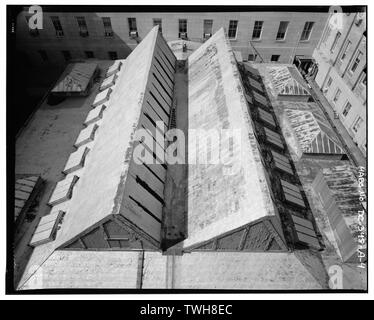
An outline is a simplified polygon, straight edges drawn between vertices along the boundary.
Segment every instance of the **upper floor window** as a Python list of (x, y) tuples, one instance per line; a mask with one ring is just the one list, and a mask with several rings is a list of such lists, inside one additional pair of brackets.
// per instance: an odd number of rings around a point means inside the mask
[(102, 17), (103, 24), (104, 28), (104, 35), (108, 37), (113, 36), (113, 33), (111, 21), (110, 17)]
[(187, 20), (185, 19), (179, 19), (179, 37), (183, 37), (181, 38), (187, 37)]
[(128, 22), (129, 30), (130, 34), (132, 32), (137, 32), (137, 27), (136, 18), (128, 18)]
[(352, 42), (348, 40), (344, 47), (341, 58), (342, 62), (345, 59), (350, 48), (352, 43), (350, 43)]
[(339, 99), (341, 92), (341, 90), (339, 89), (337, 89), (335, 95), (333, 99), (333, 102), (336, 103)]
[(159, 26), (159, 32), (162, 33), (162, 19), (156, 18), (154, 19), (153, 20), (153, 26)]
[(355, 58), (352, 63), (350, 70), (351, 73), (354, 73), (356, 70), (358, 66), (361, 61), (363, 53), (360, 51), (359, 50), (356, 54)]
[(88, 31), (86, 22), (85, 17), (81, 16), (77, 17), (76, 17), (79, 29), (81, 36), (86, 36), (88, 35)]
[(253, 30), (252, 37), (253, 40), (257, 40), (261, 38), (263, 23), (263, 21), (255, 21)]
[(204, 20), (203, 31), (203, 33), (204, 37), (210, 35), (208, 36), (212, 35), (212, 32), (213, 20)]
[(327, 82), (326, 87), (327, 88), (329, 88), (331, 85), (333, 80), (330, 76)]
[(289, 23), (288, 21), (281, 21), (279, 25), (278, 31), (276, 36), (276, 40), (284, 40), (286, 35)]
[(229, 21), (228, 38), (231, 39), (235, 39), (237, 34), (237, 30), (238, 22), (237, 20), (231, 20)]
[(350, 102), (347, 102), (344, 108), (342, 113), (345, 118), (348, 114), (352, 106)]
[(56, 35), (61, 36), (65, 35), (64, 34), (61, 23), (60, 24), (60, 20), (58, 16), (51, 16), (51, 19), (55, 29), (56, 33)]
[(359, 84), (363, 86), (366, 86), (367, 84), (367, 74), (366, 70), (363, 70), (360, 76), (359, 80)]
[(334, 51), (341, 36), (341, 32), (338, 31), (336, 34), (335, 38), (330, 49), (331, 53), (332, 52)]
[(358, 117), (354, 124), (352, 128), (353, 131), (357, 133), (363, 122), (363, 119), (360, 117)]
[(314, 25), (314, 22), (309, 21), (305, 23), (300, 39), (300, 41), (308, 41), (310, 38), (311, 33)]

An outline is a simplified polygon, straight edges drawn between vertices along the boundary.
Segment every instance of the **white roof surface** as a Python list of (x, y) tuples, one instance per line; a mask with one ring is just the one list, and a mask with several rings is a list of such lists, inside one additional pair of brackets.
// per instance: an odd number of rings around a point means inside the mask
[(126, 158), (130, 154), (133, 147), (132, 142), (133, 132), (138, 123), (142, 104), (142, 94), (145, 89), (153, 53), (152, 49), (157, 36), (157, 31), (155, 27), (127, 58), (117, 80), (117, 84), (111, 95), (110, 100), (106, 103), (107, 108), (100, 122), (100, 127), (95, 137), (94, 144), (90, 152), (90, 159), (84, 167), (84, 173), (80, 178), (79, 183), (74, 191), (74, 196), (55, 241), (56, 249), (98, 222), (112, 214), (119, 213), (129, 162)]
[[(189, 66), (189, 102), (188, 106), (189, 122), (189, 129), (199, 129), (203, 128), (207, 130), (240, 129), (241, 145), (241, 153), (233, 160), (238, 170), (233, 174), (225, 174), (227, 167), (222, 164), (204, 165), (190, 165), (189, 169), (188, 212), (188, 237), (184, 242), (185, 247), (204, 241), (264, 217), (275, 216), (275, 210), (266, 181), (264, 171), (247, 107), (233, 53), (225, 37), (223, 29), (221, 29), (191, 55), (188, 60)], [(189, 134), (189, 157), (196, 153), (201, 154), (192, 143), (193, 141)]]

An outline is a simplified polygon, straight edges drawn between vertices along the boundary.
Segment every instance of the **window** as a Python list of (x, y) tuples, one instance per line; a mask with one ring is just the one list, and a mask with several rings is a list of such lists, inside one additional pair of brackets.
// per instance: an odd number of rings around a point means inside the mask
[(277, 62), (279, 59), (280, 55), (272, 55), (271, 58), (272, 63), (273, 62)]
[(326, 87), (327, 88), (329, 88), (331, 85), (333, 80), (330, 76), (327, 82)]
[(77, 21), (80, 31), (84, 31), (83, 32), (87, 31), (87, 25), (85, 19), (86, 18), (79, 16), (81, 17), (76, 17)]
[(70, 51), (64, 50), (63, 49), (62, 54), (64, 58), (66, 62), (67, 61), (71, 60), (72, 57), (71, 56)]
[(62, 36), (64, 35), (62, 27), (58, 16), (51, 16), (51, 19), (55, 29), (57, 37), (58, 36)]
[(289, 22), (287, 21), (281, 21), (279, 25), (278, 31), (276, 36), (276, 40), (284, 40), (285, 38), (288, 27)]
[(117, 52), (115, 51), (109, 51), (108, 54), (110, 59), (112, 60), (116, 60), (118, 59)]
[(311, 22), (309, 21), (305, 23), (304, 28), (301, 35), (300, 40), (301, 41), (308, 41), (310, 37), (314, 24), (314, 22)]
[(351, 41), (348, 40), (344, 47), (341, 58), (342, 62), (346, 57), (348, 52), (351, 46)]
[(337, 89), (335, 95), (333, 99), (333, 102), (336, 103), (339, 99), (341, 92), (341, 90), (339, 89)]
[(230, 20), (229, 23), (228, 35), (229, 39), (235, 39), (237, 34), (237, 30), (238, 22), (237, 20)]
[(366, 87), (367, 83), (367, 74), (366, 70), (367, 69), (363, 70), (360, 76), (359, 80), (359, 84)]
[(282, 149), (284, 149), (284, 146), (280, 135), (277, 133), (265, 127), (264, 128), (267, 141)]
[(358, 51), (354, 60), (351, 67), (350, 71), (351, 73), (355, 72), (361, 60), (363, 53), (360, 51)]
[(137, 32), (137, 29), (136, 18), (128, 18), (129, 31), (130, 33), (133, 32)]
[(104, 35), (107, 37), (113, 36), (113, 33), (111, 21), (110, 17), (102, 17), (103, 24), (104, 28)]
[(158, 24), (159, 28), (159, 32), (162, 33), (162, 19), (156, 18), (154, 19), (153, 20), (153, 26), (157, 26)]
[(271, 126), (275, 128), (276, 128), (276, 124), (273, 117), (269, 112), (265, 111), (261, 108), (258, 108), (259, 114), (259, 118), (266, 123)]
[(210, 36), (212, 33), (213, 20), (204, 20), (203, 32), (204, 36), (209, 34)]
[(282, 179), (280, 179), (281, 184), (285, 198), (287, 201), (305, 208), (305, 203), (299, 188), (298, 186), (288, 182)]
[(38, 50), (38, 52), (43, 62), (48, 61), (48, 57), (46, 51), (44, 50)]
[(332, 52), (334, 51), (338, 42), (340, 37), (341, 37), (341, 33), (338, 31), (336, 34), (335, 38), (331, 47), (330, 50)]
[(80, 35), (83, 36), (88, 36), (88, 31), (85, 19), (84, 17), (76, 17), (79, 29)]
[(354, 124), (352, 128), (353, 131), (357, 133), (363, 122), (363, 119), (360, 117), (358, 117)]
[(94, 58), (94, 54), (93, 51), (85, 51), (86, 58), (89, 59)]
[(288, 158), (279, 153), (272, 150), (271, 151), (275, 167), (288, 173), (292, 175), (294, 174), (291, 164)]
[(254, 26), (253, 32), (252, 35), (252, 39), (255, 40), (259, 40), (261, 38), (263, 23), (263, 21), (255, 21)]
[(345, 118), (348, 114), (352, 106), (350, 102), (347, 102), (344, 108), (342, 113)]
[(256, 53), (255, 55), (253, 54), (249, 54), (248, 57), (248, 61), (255, 61), (257, 57)]
[(185, 19), (179, 19), (179, 33), (187, 33), (187, 20)]

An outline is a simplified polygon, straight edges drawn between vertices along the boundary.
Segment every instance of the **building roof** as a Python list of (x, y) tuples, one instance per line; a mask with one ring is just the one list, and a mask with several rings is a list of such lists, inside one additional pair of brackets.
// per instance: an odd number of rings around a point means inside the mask
[(52, 90), (53, 93), (73, 92), (77, 93), (85, 91), (97, 67), (97, 63), (70, 63), (66, 68), (59, 80), (58, 79), (56, 86)]
[(296, 74), (296, 72), (293, 67), (283, 66), (275, 66), (273, 67), (269, 67), (268, 71), (271, 77), (271, 81), (274, 88), (278, 95), (301, 96), (309, 96), (310, 94), (299, 77)]
[(123, 63), (123, 69), (119, 74), (116, 86), (111, 94), (110, 99), (105, 103), (106, 109), (95, 139), (94, 145), (90, 153), (90, 159), (85, 166), (84, 172), (74, 190), (74, 194), (63, 222), (55, 241), (56, 249), (107, 217), (121, 213), (121, 205), (129, 163), (128, 157), (132, 155), (132, 147), (133, 133), (138, 124), (142, 103), (142, 94), (146, 87), (150, 65), (152, 60), (154, 44), (158, 33), (155, 27), (127, 58)]
[(304, 153), (315, 153), (338, 154), (345, 154), (344, 150), (330, 126), (323, 118), (316, 113), (303, 109), (305, 110), (286, 109), (285, 112), (291, 124), (291, 126), (296, 136), (301, 148)]
[(362, 210), (362, 204), (359, 199), (360, 197), (360, 189), (365, 193), (366, 195), (366, 186), (364, 185), (360, 188), (359, 186), (357, 175), (357, 168), (354, 167), (348, 164), (343, 165), (339, 165), (332, 167), (324, 168), (321, 170), (321, 174), (324, 178), (329, 189), (334, 193), (336, 201), (339, 207), (342, 211), (344, 216), (357, 216), (358, 210)]
[[(207, 41), (203, 45), (190, 55), (188, 62), (189, 81), (188, 85), (189, 99), (188, 109), (189, 129), (203, 129), (218, 132), (223, 129), (240, 129), (241, 151), (233, 161), (232, 166), (233, 174), (227, 174), (230, 167), (222, 163), (212, 165), (200, 164), (190, 166), (188, 174), (188, 237), (184, 242), (185, 247), (197, 244), (260, 219), (265, 218), (275, 217), (277, 213), (270, 196), (270, 190), (265, 178), (265, 174), (257, 144), (251, 119), (248, 110), (234, 55), (230, 45), (226, 39), (222, 28)], [(196, 148), (189, 134), (189, 156), (196, 155), (200, 159), (204, 150)], [(235, 172), (235, 165), (239, 166), (239, 170)]]

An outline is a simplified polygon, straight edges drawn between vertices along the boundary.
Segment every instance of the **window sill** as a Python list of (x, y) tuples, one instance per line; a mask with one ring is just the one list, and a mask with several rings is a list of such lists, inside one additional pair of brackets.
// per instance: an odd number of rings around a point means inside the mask
[(261, 38), (257, 38), (255, 39), (251, 39), (252, 42), (260, 42), (263, 40)]

